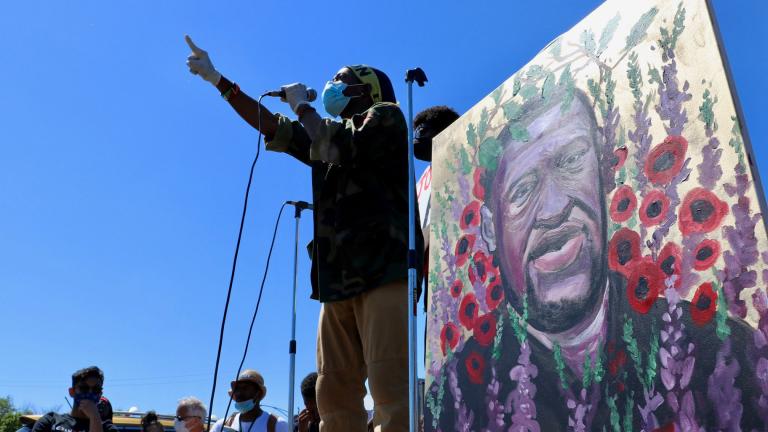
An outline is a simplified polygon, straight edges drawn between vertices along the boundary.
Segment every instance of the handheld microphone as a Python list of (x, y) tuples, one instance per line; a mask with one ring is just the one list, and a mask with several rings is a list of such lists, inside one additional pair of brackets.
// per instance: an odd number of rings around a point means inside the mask
[[(270, 91), (264, 94), (265, 96), (285, 98), (285, 91), (282, 89), (278, 90)], [(307, 88), (307, 101), (311, 102), (317, 99), (317, 91), (312, 88)]]
[(312, 204), (305, 201), (286, 201), (286, 204), (292, 205), (302, 210), (306, 209), (313, 210), (313, 206)]

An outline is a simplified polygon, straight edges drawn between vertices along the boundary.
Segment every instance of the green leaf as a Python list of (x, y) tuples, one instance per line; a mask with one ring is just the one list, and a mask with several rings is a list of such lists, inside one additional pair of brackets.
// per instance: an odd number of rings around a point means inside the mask
[(698, 119), (702, 121), (707, 129), (713, 129), (715, 121), (713, 109), (715, 102), (712, 98), (709, 89), (705, 89), (702, 99), (703, 99), (702, 103), (699, 108), (699, 114)]
[(502, 150), (501, 144), (496, 138), (488, 137), (480, 145), (478, 153), (478, 160), (480, 165), (491, 171), (496, 170)]
[(623, 420), (623, 426), (625, 431), (632, 431), (634, 427), (633, 422), (634, 397), (634, 392), (630, 392), (629, 396), (626, 398), (625, 407), (625, 414)]
[(552, 56), (556, 58), (561, 58), (562, 43), (560, 38), (558, 38), (550, 44), (549, 52)]
[(526, 83), (521, 89), (519, 93), (525, 102), (538, 95), (538, 89), (535, 84), (531, 83)]
[(543, 77), (544, 73), (544, 68), (540, 65), (531, 65), (526, 73), (526, 75), (527, 79), (532, 80), (537, 80)]
[(518, 123), (514, 123), (509, 126), (510, 136), (512, 140), (522, 142), (527, 142), (529, 139), (529, 133), (527, 129), (522, 125)]
[(564, 92), (561, 103), (561, 113), (564, 113), (568, 111), (574, 98), (575, 84), (570, 68), (570, 63), (566, 65), (566, 66), (561, 73), (558, 83), (559, 86), (564, 89)]
[(721, 341), (725, 340), (730, 335), (731, 331), (728, 325), (728, 306), (722, 288), (721, 284), (716, 281), (712, 283), (714, 285), (718, 296), (717, 300), (716, 319), (716, 334)]
[(513, 97), (517, 95), (520, 92), (521, 88), (521, 81), (518, 75), (516, 75), (513, 82), (513, 91), (512, 95)]
[(595, 362), (595, 366), (593, 372), (595, 382), (599, 383), (603, 380), (605, 373), (604, 365), (603, 364), (602, 351), (598, 350), (596, 353)]
[(610, 419), (611, 427), (613, 432), (621, 432), (620, 417), (616, 403), (616, 395), (609, 396), (607, 386), (606, 388), (606, 398), (610, 413)]
[(584, 49), (591, 55), (595, 55), (597, 47), (594, 34), (591, 29), (587, 29), (582, 32), (580, 38), (580, 42)]
[(495, 334), (492, 351), (492, 358), (497, 361), (500, 358), (502, 345), (502, 338), (504, 326), (504, 313), (499, 314), (499, 320), (497, 324), (496, 334)]
[(470, 147), (475, 148), (477, 147), (477, 135), (475, 127), (472, 123), (469, 123), (466, 134), (467, 136), (467, 143), (468, 143)]
[(650, 344), (650, 348), (648, 354), (648, 363), (645, 376), (646, 380), (646, 388), (650, 389), (652, 386), (656, 376), (657, 370), (657, 365), (656, 360), (659, 349), (659, 342), (658, 331), (655, 319), (652, 319), (651, 324), (651, 331), (650, 335), (651, 339)]
[(628, 51), (636, 46), (646, 37), (647, 31), (658, 12), (658, 8), (653, 7), (641, 16), (637, 23), (632, 28), (626, 39), (626, 45), (623, 51)]
[(469, 156), (465, 148), (463, 146), (459, 152), (462, 170), (462, 172), (465, 176), (471, 174), (473, 168), (469, 158)]
[(547, 99), (551, 96), (555, 86), (556, 80), (555, 74), (551, 72), (547, 72), (544, 82), (543, 81), (541, 92), (542, 98)]
[(565, 366), (561, 351), (559, 344), (555, 342), (553, 346), (553, 354), (555, 362), (556, 368), (557, 373), (560, 381), (561, 386), (563, 390), (567, 390), (567, 379), (565, 373)]
[(591, 357), (589, 353), (586, 353), (583, 366), (582, 388), (587, 389), (591, 383), (592, 379), (592, 370)]
[(649, 66), (648, 74), (649, 76), (649, 84), (653, 84), (656, 83), (660, 85), (662, 84), (662, 79), (658, 69)]
[(629, 56), (629, 59), (627, 72), (627, 76), (629, 80), (629, 84), (636, 103), (637, 104), (641, 103), (642, 99), (642, 76), (638, 61), (638, 56), (636, 52), (632, 52)]
[(505, 118), (508, 122), (518, 120), (522, 113), (522, 105), (517, 102), (513, 100), (509, 100), (509, 101), (502, 105), (503, 112)]
[(478, 123), (477, 130), (477, 135), (481, 140), (486, 134), (488, 126), (488, 122), (489, 118), (488, 112), (484, 107), (481, 112), (480, 119)]
[(605, 50), (612, 39), (618, 26), (620, 19), (620, 15), (618, 12), (612, 19), (608, 21), (601, 34), (597, 51), (598, 56), (602, 54)]
[(498, 105), (503, 92), (503, 85), (498, 87), (491, 93), (491, 96), (494, 101), (496, 105)]

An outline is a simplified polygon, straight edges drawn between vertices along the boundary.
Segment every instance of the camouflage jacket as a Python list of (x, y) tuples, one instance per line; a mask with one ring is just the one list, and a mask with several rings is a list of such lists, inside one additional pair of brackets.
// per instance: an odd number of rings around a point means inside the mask
[[(312, 298), (325, 302), (344, 300), (372, 288), (388, 283), (407, 279), (408, 209), (407, 127), (403, 114), (397, 105), (389, 103), (376, 103), (365, 112), (340, 122), (323, 118), (316, 140), (312, 141), (301, 124), (278, 114), (278, 127), (274, 136), (266, 140), (267, 150), (287, 153), (312, 168), (314, 238), (311, 249), (312, 261)], [(423, 238), (419, 229), (417, 233), (416, 254), (420, 262), (423, 253)], [(417, 262), (417, 270), (421, 271), (423, 263)]]

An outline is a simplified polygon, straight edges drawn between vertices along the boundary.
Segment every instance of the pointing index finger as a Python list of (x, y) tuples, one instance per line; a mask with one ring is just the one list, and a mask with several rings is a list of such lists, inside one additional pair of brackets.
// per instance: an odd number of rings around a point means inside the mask
[(185, 35), (185, 40), (188, 45), (193, 52), (193, 53), (198, 54), (204, 52), (203, 50), (196, 46), (189, 35)]

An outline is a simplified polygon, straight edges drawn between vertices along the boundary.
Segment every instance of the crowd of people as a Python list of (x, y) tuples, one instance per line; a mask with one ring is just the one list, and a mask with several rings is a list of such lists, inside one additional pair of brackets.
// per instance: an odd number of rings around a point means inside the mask
[[(211, 432), (319, 432), (320, 418), (317, 409), (315, 393), (316, 373), (311, 373), (304, 378), (301, 384), (301, 393), (305, 408), (292, 420), (293, 426), (285, 419), (262, 409), (261, 402), (267, 394), (267, 387), (261, 373), (249, 369), (241, 372), (237, 379), (231, 382), (229, 394), (234, 402), (235, 411), (232, 415), (218, 420), (211, 427)], [(120, 432), (113, 422), (113, 412), (110, 401), (103, 396), (104, 375), (101, 369), (95, 366), (77, 370), (72, 376), (72, 385), (68, 391), (73, 401), (70, 413), (51, 412), (42, 416), (32, 425), (25, 425), (22, 432)], [(202, 432), (206, 430), (209, 413), (204, 403), (196, 397), (189, 396), (179, 399), (176, 409), (173, 428), (177, 432)], [(141, 417), (141, 432), (167, 432), (156, 411), (149, 411)]]

